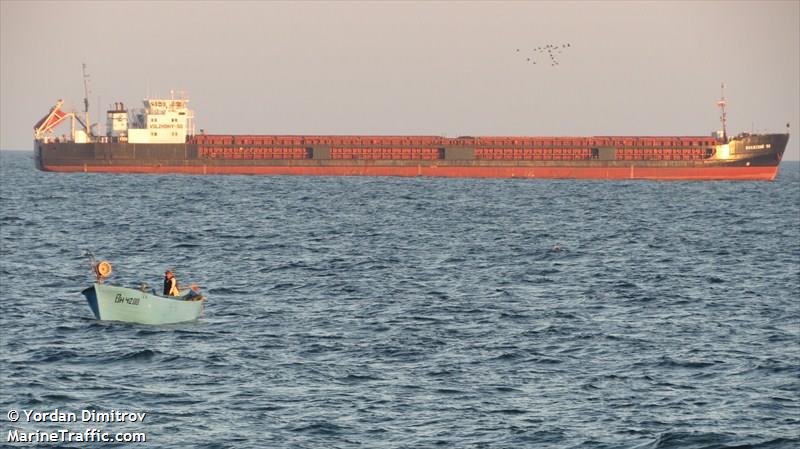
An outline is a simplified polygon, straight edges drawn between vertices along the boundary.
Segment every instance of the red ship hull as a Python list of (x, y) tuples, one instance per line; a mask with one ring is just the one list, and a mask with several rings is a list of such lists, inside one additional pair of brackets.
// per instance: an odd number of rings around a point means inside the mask
[(43, 170), (59, 172), (124, 173), (161, 174), (260, 175), (337, 176), (372, 176), (484, 178), (530, 178), (553, 179), (620, 179), (685, 180), (774, 180), (779, 166), (757, 166), (727, 167), (723, 166), (703, 167), (571, 167), (559, 166), (521, 167), (499, 166), (494, 167), (434, 166), (311, 166), (192, 166), (80, 165), (59, 165), (57, 166), (45, 166)]
[(788, 134), (742, 135), (724, 143), (708, 137), (465, 137), (453, 139), (433, 136), (255, 136), (199, 135), (182, 144), (143, 144), (106, 140), (88, 143), (36, 141), (35, 160), (38, 169), (59, 172), (224, 174), (247, 175), (451, 177), (548, 179), (557, 178), (588, 179), (723, 180), (774, 180), (788, 140)]

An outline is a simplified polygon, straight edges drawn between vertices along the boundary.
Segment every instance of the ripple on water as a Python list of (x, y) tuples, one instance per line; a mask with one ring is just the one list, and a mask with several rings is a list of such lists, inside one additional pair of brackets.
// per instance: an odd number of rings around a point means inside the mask
[[(799, 164), (785, 166), (774, 183), (603, 182), (544, 180), (147, 176), (127, 176), (43, 173), (32, 169), (29, 158), (3, 154), (0, 200), (0, 269), (2, 408), (77, 411), (82, 409), (147, 411), (148, 446), (176, 448), (401, 447), (798, 448), (798, 297), (800, 291)], [(95, 321), (79, 291), (92, 280), (83, 252), (86, 248), (114, 264), (114, 284), (159, 286), (165, 267), (177, 272), (180, 282), (200, 284), (209, 297), (199, 322), (170, 326), (147, 326)]]

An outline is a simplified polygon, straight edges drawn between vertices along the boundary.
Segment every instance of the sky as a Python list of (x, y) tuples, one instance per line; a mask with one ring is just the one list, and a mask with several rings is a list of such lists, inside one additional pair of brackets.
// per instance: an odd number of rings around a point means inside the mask
[[(103, 131), (106, 110), (113, 101), (140, 108), (142, 98), (184, 91), (195, 114), (197, 128), (211, 134), (430, 134), (454, 137), (464, 135), (708, 135), (721, 126), (717, 104), (723, 81), (728, 105), (728, 132), (786, 132), (786, 123), (791, 125), (786, 160), (800, 160), (800, 57), (800, 1), (619, 2), (607, 1), (553, 2), (365, 2), (60, 1), (46, 2), (0, 0), (0, 149), (32, 149), (33, 126), (61, 98), (67, 109), (83, 109), (82, 62), (90, 75), (90, 113)], [(549, 45), (560, 47), (554, 66), (546, 53), (535, 49)]]

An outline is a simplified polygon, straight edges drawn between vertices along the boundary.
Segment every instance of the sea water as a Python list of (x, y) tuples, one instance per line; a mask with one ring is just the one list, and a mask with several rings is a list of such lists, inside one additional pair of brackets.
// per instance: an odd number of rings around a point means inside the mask
[[(417, 448), (426, 447), (547, 448), (792, 448), (800, 446), (800, 163), (785, 161), (775, 182), (680, 182), (429, 178), (60, 174), (35, 171), (31, 152), (2, 152), (0, 200), (0, 317), (2, 328), (0, 446), (25, 446), (8, 442), (10, 433), (35, 435), (63, 430), (88, 438), (127, 432), (146, 434), (146, 448)], [(96, 321), (80, 291), (93, 282), (87, 252), (113, 264), (112, 285), (160, 287), (164, 270), (171, 269), (184, 286), (196, 282), (207, 296), (205, 313), (198, 321), (166, 327)], [(120, 422), (81, 420), (88, 412), (144, 417)], [(26, 411), (49, 417), (52, 412), (77, 415), (76, 421), (26, 420)], [(57, 447), (110, 447), (111, 443), (74, 438)]]

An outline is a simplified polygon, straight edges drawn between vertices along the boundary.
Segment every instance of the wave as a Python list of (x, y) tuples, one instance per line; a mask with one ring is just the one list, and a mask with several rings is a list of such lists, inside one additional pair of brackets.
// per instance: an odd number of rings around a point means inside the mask
[(668, 431), (660, 434), (651, 441), (634, 447), (632, 449), (756, 449), (795, 449), (800, 442), (800, 438), (779, 438), (745, 437), (727, 433)]

